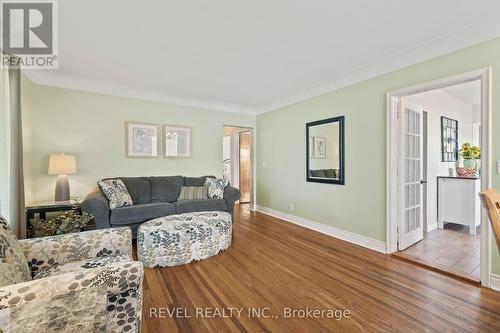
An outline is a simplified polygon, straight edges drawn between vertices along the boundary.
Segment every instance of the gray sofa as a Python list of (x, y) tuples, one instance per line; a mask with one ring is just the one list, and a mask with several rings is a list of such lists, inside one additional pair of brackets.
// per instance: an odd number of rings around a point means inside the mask
[(212, 176), (194, 177), (170, 176), (163, 177), (116, 177), (124, 182), (133, 200), (133, 205), (110, 210), (108, 201), (98, 187), (92, 190), (85, 198), (82, 204), (82, 211), (93, 215), (97, 229), (128, 226), (132, 229), (133, 237), (136, 238), (137, 230), (141, 223), (160, 217), (175, 214), (203, 211), (224, 211), (233, 215), (235, 201), (240, 199), (240, 191), (230, 186), (225, 187), (224, 199), (190, 200), (183, 200), (177, 201), (182, 186), (203, 186), (206, 178)]
[(316, 170), (309, 170), (308, 175), (309, 173), (309, 177), (324, 178), (339, 178), (339, 169), (320, 169)]

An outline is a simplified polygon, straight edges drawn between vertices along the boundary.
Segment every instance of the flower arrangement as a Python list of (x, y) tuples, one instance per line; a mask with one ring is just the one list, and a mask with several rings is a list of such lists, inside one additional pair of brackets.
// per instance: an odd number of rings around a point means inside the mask
[(480, 159), (481, 157), (481, 150), (479, 147), (475, 146), (471, 146), (470, 143), (464, 143), (461, 148), (460, 150), (460, 154), (464, 160), (473, 160)]
[(74, 209), (47, 220), (39, 219), (35, 219), (31, 221), (32, 231), (32, 237), (42, 237), (63, 234), (82, 231), (87, 224), (93, 220), (93, 215), (86, 213), (79, 214), (78, 210)]

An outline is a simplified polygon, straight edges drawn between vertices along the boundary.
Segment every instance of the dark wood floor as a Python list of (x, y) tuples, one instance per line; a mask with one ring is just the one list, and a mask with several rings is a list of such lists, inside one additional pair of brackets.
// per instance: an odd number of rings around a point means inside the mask
[[(265, 215), (239, 208), (235, 216), (232, 246), (225, 252), (204, 261), (171, 268), (146, 269), (144, 287), (143, 320), (143, 332), (374, 332), (500, 332), (500, 293), (468, 284), (385, 255), (377, 253)], [(287, 308), (298, 310), (314, 309), (323, 310), (323, 318), (285, 318)], [(333, 318), (335, 310), (348, 310), (351, 314), (340, 320)], [(261, 312), (269, 318), (248, 315), (248, 308), (261, 308)], [(172, 317), (168, 312), (177, 311)]]

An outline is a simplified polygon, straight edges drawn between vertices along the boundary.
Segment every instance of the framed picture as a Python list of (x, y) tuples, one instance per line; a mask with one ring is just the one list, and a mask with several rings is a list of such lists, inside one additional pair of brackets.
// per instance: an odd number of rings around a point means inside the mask
[(318, 159), (322, 159), (326, 158), (326, 138), (322, 137), (314, 137), (313, 140), (313, 146), (314, 144), (313, 150), (313, 154), (314, 158)]
[(168, 125), (164, 125), (163, 136), (164, 134), (164, 157), (191, 157), (191, 127), (184, 126)]
[(442, 116), (441, 119), (441, 162), (456, 162), (458, 158), (458, 122), (459, 121)]
[(160, 130), (160, 126), (156, 124), (127, 121), (125, 124), (125, 134), (126, 156), (128, 158), (159, 158), (160, 142), (158, 137)]
[(313, 154), (314, 148), (313, 143), (314, 139), (313, 136), (310, 136), (307, 145), (308, 143), (308, 158), (314, 158)]

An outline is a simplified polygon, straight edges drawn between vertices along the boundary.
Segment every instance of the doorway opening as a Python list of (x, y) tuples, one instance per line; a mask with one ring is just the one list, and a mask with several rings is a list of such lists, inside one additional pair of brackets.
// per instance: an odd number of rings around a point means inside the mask
[(253, 196), (253, 169), (252, 165), (253, 145), (253, 128), (230, 126), (224, 126), (223, 145), (223, 175), (224, 179), (228, 180), (232, 186), (240, 190), (240, 204), (251, 204)]
[(459, 278), (489, 286), (490, 280), (490, 244), (488, 222), (480, 203), (479, 192), (490, 187), (490, 138), (489, 123), (490, 115), (489, 68), (388, 93), (388, 212), (388, 252), (398, 257)]

